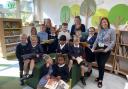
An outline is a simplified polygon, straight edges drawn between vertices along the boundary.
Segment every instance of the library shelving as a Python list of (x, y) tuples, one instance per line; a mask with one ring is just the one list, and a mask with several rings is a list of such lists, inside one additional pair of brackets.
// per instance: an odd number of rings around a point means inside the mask
[(15, 53), (16, 45), (19, 43), (20, 39), (20, 35), (22, 32), (22, 23), (21, 19), (14, 19), (4, 18), (0, 18), (0, 57), (5, 57), (6, 58), (8, 56), (14, 55)]
[(117, 39), (116, 47), (116, 51), (115, 53), (116, 59), (116, 63), (115, 61), (116, 67), (115, 72), (118, 73), (122, 74), (123, 75), (128, 75), (128, 31), (120, 31), (117, 37), (118, 41)]

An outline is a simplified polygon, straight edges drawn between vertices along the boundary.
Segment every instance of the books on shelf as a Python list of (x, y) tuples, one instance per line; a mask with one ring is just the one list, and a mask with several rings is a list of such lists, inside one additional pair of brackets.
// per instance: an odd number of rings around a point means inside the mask
[(49, 79), (45, 86), (43, 87), (50, 89), (69, 89), (69, 85), (65, 82), (62, 80), (57, 81), (54, 79)]
[(4, 24), (4, 28), (17, 28), (21, 27), (20, 24), (21, 23), (15, 22), (11, 22), (5, 21)]
[(117, 52), (117, 54), (126, 58), (128, 58), (128, 46), (119, 46), (119, 48)]
[(126, 32), (124, 33), (122, 33), (121, 36), (121, 43), (126, 44), (128, 44), (128, 35), (127, 37), (128, 33)]
[(20, 37), (19, 36), (17, 37), (13, 37), (9, 38), (11, 37), (6, 37), (5, 40), (5, 44), (14, 43), (16, 43), (20, 41)]

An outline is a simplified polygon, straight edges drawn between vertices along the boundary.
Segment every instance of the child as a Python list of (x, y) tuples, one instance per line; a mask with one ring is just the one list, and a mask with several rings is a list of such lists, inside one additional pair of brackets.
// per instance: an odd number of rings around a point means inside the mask
[[(35, 65), (35, 61), (36, 62), (40, 61), (38, 60), (41, 59), (43, 52), (42, 46), (36, 42), (38, 42), (38, 40), (36, 36), (31, 36), (31, 45), (29, 45), (30, 52), (29, 53), (29, 58), (25, 59), (24, 60), (24, 79), (29, 78), (31, 78), (33, 75), (33, 70)], [(29, 71), (29, 72), (26, 71), (30, 70)]]
[[(84, 55), (83, 51), (84, 52), (83, 48), (79, 45), (80, 41), (80, 38), (74, 37), (73, 42), (74, 43), (70, 48), (70, 53), (69, 51), (70, 55), (70, 59), (71, 57), (69, 64), (69, 72), (71, 70), (73, 63), (77, 63), (79, 66), (80, 64), (81, 72), (81, 81), (83, 85), (87, 85), (86, 84), (84, 77), (85, 69), (85, 64), (83, 58), (83, 53)], [(78, 63), (79, 61), (81, 63)]]
[(86, 60), (88, 63), (88, 71), (84, 74), (88, 77), (91, 75), (92, 71), (92, 62), (96, 61), (95, 60), (95, 55), (91, 50), (92, 47), (95, 41), (97, 36), (95, 34), (95, 28), (94, 27), (90, 27), (89, 29), (89, 33), (87, 37), (86, 36), (85, 41), (90, 45), (87, 47), (85, 47)]
[(68, 49), (69, 47), (67, 43), (66, 45), (66, 36), (64, 35), (62, 35), (59, 40), (60, 41), (57, 48), (57, 53), (68, 54), (69, 50)]
[(45, 64), (43, 66), (41, 70), (42, 70), (41, 74), (41, 78), (37, 86), (37, 89), (42, 89), (47, 82), (49, 78), (50, 79), (52, 71), (53, 71), (52, 68), (53, 61), (52, 60), (50, 56), (48, 55), (44, 55), (44, 58), (43, 59), (45, 60)]
[(68, 29), (68, 24), (67, 23), (63, 23), (62, 25), (62, 29), (59, 33), (58, 35), (58, 39), (60, 39), (61, 36), (64, 35), (66, 36), (66, 40), (67, 42), (71, 39), (70, 34), (67, 29)]
[(39, 62), (39, 59), (41, 59), (43, 54), (43, 49), (41, 45), (39, 43), (38, 45), (38, 40), (37, 36), (31, 36), (31, 53), (34, 54), (35, 54), (35, 59), (34, 57), (35, 61), (35, 62)]
[(32, 35), (36, 35), (38, 39), (38, 43), (40, 43), (40, 40), (38, 36), (37, 35), (37, 31), (35, 27), (32, 27), (31, 29), (31, 33), (29, 37), (28, 35), (28, 43), (31, 44), (30, 38)]
[(75, 33), (75, 35), (73, 35), (79, 38), (80, 38), (80, 42), (84, 42), (85, 40), (84, 36), (83, 38), (82, 35), (81, 30), (76, 30)]
[(43, 23), (42, 26), (40, 33), (39, 31), (38, 34), (37, 34), (40, 39), (40, 43), (41, 43), (44, 51), (44, 53), (47, 53), (47, 48), (48, 44), (42, 44), (42, 42), (46, 41), (47, 39), (48, 41), (48, 33), (46, 31), (46, 27)]
[(65, 64), (65, 59), (63, 55), (64, 54), (58, 54), (57, 59), (57, 64), (54, 64), (53, 66), (53, 70), (52, 74), (53, 78), (57, 79), (58, 80), (62, 79), (63, 81), (68, 82), (69, 78), (69, 72), (68, 65)]
[(41, 31), (37, 33), (39, 34), (37, 34), (40, 39), (40, 42), (47, 40), (48, 40), (48, 33), (44, 31), (46, 31), (46, 28), (44, 24), (42, 24)]
[[(22, 34), (20, 37), (20, 43), (17, 45), (16, 50), (16, 57), (18, 58), (19, 64), (20, 75), (20, 79), (24, 78), (23, 77), (24, 61), (24, 60), (22, 56), (22, 55), (27, 54), (31, 51), (30, 50), (28, 46), (29, 46), (27, 40), (27, 35), (26, 34)], [(24, 85), (24, 83), (21, 79), (21, 85)]]
[(48, 53), (56, 53), (56, 50), (58, 45), (58, 41), (56, 33), (56, 31), (55, 27), (52, 27), (51, 30), (51, 34), (49, 36), (49, 40), (52, 39), (53, 40), (48, 46)]

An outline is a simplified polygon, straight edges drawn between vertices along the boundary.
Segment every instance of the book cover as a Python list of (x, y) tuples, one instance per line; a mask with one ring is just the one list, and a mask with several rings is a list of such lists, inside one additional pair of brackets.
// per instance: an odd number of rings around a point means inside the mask
[(56, 88), (58, 84), (58, 82), (54, 79), (49, 79), (45, 86), (43, 87), (50, 89), (56, 89)]
[(83, 60), (81, 57), (77, 57), (76, 60), (79, 65)]
[(69, 85), (65, 82), (62, 80), (57, 81), (54, 79), (49, 79), (45, 86), (43, 87), (50, 89), (69, 89)]

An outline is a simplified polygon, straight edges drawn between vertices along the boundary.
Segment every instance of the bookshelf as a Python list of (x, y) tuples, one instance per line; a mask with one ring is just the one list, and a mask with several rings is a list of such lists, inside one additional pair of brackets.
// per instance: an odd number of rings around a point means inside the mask
[(5, 57), (6, 58), (7, 57), (15, 54), (16, 45), (19, 43), (20, 39), (20, 35), (22, 32), (22, 23), (21, 19), (12, 19), (4, 18), (0, 18), (0, 57)]
[(115, 72), (126, 76), (127, 74), (128, 76), (128, 31), (120, 31), (117, 37), (118, 40), (116, 46), (116, 54), (115, 52), (116, 56), (116, 63), (115, 61), (116, 67)]

